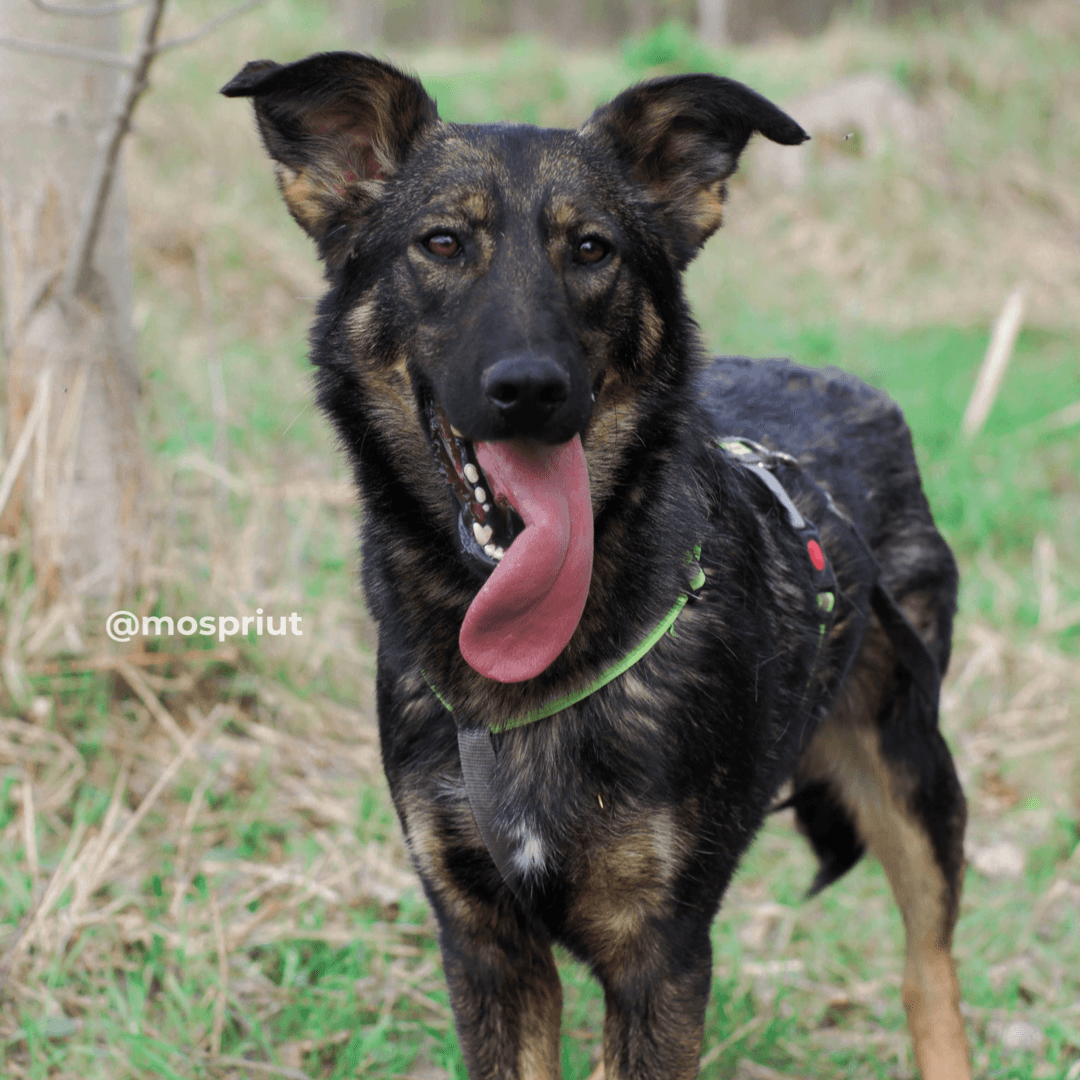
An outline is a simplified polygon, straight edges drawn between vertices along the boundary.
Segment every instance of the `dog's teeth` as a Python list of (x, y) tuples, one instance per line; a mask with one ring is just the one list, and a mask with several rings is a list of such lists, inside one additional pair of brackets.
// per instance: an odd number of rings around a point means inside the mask
[(485, 504), (487, 497), (487, 492), (481, 487), (477, 487), (474, 492), (475, 497), (477, 502), (481, 504)]
[(486, 513), (490, 513), (492, 508), (490, 503), (483, 503), (483, 509)]
[(491, 539), (494, 531), (490, 525), (481, 526), (478, 522), (473, 522), (473, 528), (474, 536), (479, 545), (486, 545)]
[(479, 472), (476, 466), (471, 463), (466, 463), (463, 470), (465, 477), (470, 484), (476, 484), (479, 478)]
[(491, 554), (497, 561), (502, 559), (505, 554), (505, 549), (500, 546), (496, 546)]
[(487, 556), (493, 557), (497, 548), (494, 543), (488, 543), (484, 545), (484, 551)]
[(463, 438), (463, 433), (451, 424), (450, 429), (453, 436), (459, 439)]

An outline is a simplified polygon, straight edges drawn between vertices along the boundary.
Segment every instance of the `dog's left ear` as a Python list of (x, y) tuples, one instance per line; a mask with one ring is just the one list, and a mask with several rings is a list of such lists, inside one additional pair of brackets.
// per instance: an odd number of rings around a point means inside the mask
[(288, 208), (299, 224), (319, 243), (322, 258), (332, 266), (347, 255), (349, 226), (357, 223), (382, 190), (385, 181), (395, 173), (424, 129), (439, 122), (436, 107), (418, 80), (374, 58), (351, 52), (317, 54), (284, 66), (268, 60), (250, 61), (220, 92), (228, 97), (253, 97), (258, 126), (268, 153), (277, 163), (278, 183)]
[(726, 179), (736, 170), (740, 154), (755, 131), (780, 144), (797, 145), (810, 137), (790, 116), (756, 92), (731, 79), (708, 74), (688, 74), (655, 79), (626, 90), (607, 105), (600, 106), (580, 131), (583, 136), (606, 141), (624, 168), (643, 186), (667, 223), (667, 246), (677, 266), (682, 269), (721, 222)]

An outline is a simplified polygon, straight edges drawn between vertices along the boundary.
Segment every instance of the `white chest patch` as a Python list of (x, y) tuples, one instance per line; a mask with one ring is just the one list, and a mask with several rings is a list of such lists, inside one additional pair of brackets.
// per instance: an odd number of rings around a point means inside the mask
[(517, 829), (517, 840), (513, 858), (515, 870), (524, 877), (533, 874), (539, 874), (545, 869), (546, 857), (539, 834), (526, 822), (522, 822)]

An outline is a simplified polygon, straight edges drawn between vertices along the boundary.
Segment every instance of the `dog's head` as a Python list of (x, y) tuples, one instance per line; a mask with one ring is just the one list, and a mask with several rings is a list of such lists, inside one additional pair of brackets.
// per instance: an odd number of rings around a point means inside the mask
[[(797, 123), (761, 96), (733, 80), (702, 74), (661, 78), (629, 89), (601, 108), (577, 131), (444, 123), (419, 81), (373, 58), (332, 52), (283, 66), (269, 61), (250, 62), (222, 91), (250, 97), (288, 209), (317, 243), (332, 286), (315, 331), (315, 358), (349, 384), (330, 412), (361, 411), (364, 432), (394, 460), (396, 472), (437, 520), (457, 533), (463, 556), (489, 574), (464, 620), (461, 649), (477, 670), (503, 681), (518, 681), (546, 668), (573, 634), (590, 588), (594, 516), (628, 468), (628, 448), (663, 395), (685, 386), (697, 351), (687, 332), (677, 275), (720, 224), (726, 182), (753, 132), (790, 145), (808, 138)], [(358, 427), (344, 415), (334, 415), (346, 437)]]

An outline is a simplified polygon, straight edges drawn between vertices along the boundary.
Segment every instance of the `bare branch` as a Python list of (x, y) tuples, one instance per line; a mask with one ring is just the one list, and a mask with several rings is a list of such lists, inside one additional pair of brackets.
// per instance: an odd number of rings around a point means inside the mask
[(76, 240), (68, 256), (62, 280), (61, 295), (69, 299), (74, 298), (86, 285), (96, 244), (104, 217), (104, 213), (123, 139), (129, 130), (135, 105), (148, 86), (147, 73), (157, 51), (155, 47), (166, 0), (152, 0), (140, 33), (139, 46), (128, 82), (121, 95), (120, 105), (113, 119), (113, 126), (102, 146), (89, 187), (89, 197), (80, 219)]
[(198, 29), (188, 34), (164, 40), (156, 48), (160, 52), (194, 43), (209, 34), (228, 21), (250, 10), (264, 2), (264, 0), (247, 0), (247, 2), (238, 5), (216, 18), (211, 20)]
[(30, 0), (33, 6), (46, 13), (55, 15), (83, 17), (105, 17), (119, 14), (143, 6), (149, 0), (126, 0), (126, 2), (83, 7), (76, 7), (66, 6), (49, 3), (44, 0)]
[(131, 70), (131, 75), (120, 95), (118, 107), (96, 163), (93, 176), (88, 187), (89, 196), (80, 219), (76, 239), (65, 264), (60, 293), (61, 299), (69, 301), (86, 288), (92, 264), (94, 250), (104, 218), (105, 207), (112, 184), (122, 142), (130, 128), (132, 115), (137, 102), (148, 86), (147, 76), (151, 63), (160, 52), (197, 41), (224, 23), (255, 7), (261, 0), (247, 0), (190, 34), (159, 42), (158, 37), (166, 0), (151, 0), (139, 37), (139, 46), (133, 60), (124, 60), (123, 65)]
[(127, 70), (131, 70), (136, 66), (136, 62), (124, 56), (103, 51), (68, 45), (29, 41), (4, 37), (0, 37), (0, 46), (26, 52), (37, 53)]

